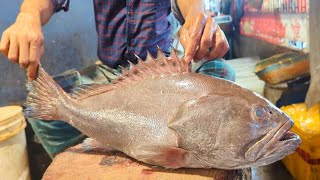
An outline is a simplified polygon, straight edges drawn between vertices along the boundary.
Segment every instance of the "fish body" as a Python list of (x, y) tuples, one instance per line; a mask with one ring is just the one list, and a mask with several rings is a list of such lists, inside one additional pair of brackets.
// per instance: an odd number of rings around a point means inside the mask
[(146, 62), (139, 60), (138, 65), (132, 65), (131, 70), (125, 70), (113, 84), (105, 85), (98, 84), (80, 87), (71, 94), (65, 93), (40, 66), (37, 80), (28, 84), (30, 91), (26, 102), (27, 108), (25, 112), (28, 117), (39, 118), (48, 120), (55, 119), (60, 119), (70, 124), (108, 148), (120, 151), (140, 161), (169, 168), (179, 168), (183, 167), (200, 168), (236, 169), (254, 166), (266, 165), (281, 159), (295, 150), (300, 143), (300, 137), (288, 131), (293, 126), (293, 121), (285, 114), (267, 100), (255, 93), (227, 80), (189, 72), (187, 64), (177, 58), (174, 52), (169, 61), (159, 50), (157, 60), (148, 55)]

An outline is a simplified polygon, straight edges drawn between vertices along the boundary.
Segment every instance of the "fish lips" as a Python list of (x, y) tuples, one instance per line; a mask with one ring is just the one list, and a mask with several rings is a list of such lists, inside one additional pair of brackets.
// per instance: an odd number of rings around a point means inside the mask
[[(271, 156), (275, 158), (274, 161), (280, 160), (281, 158), (294, 152), (299, 145), (300, 145), (301, 141), (300, 137), (296, 134), (292, 132), (288, 131), (292, 128), (294, 122), (290, 119), (283, 124), (279, 126), (265, 135), (262, 139), (257, 142), (246, 151), (245, 156), (245, 157), (248, 161), (253, 162), (257, 161), (260, 159), (265, 159), (269, 157), (267, 156)], [(276, 155), (276, 154), (279, 154), (278, 159)]]

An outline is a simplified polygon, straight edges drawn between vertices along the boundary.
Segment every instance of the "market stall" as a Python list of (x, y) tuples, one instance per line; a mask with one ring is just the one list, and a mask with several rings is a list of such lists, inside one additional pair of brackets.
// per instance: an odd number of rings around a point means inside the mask
[(16, 180), (45, 179), (224, 179), (244, 179), (248, 180), (281, 179), (311, 180), (320, 178), (320, 148), (318, 144), (320, 132), (320, 60), (320, 20), (320, 1), (306, 0), (216, 0), (108, 1), (80, 2), (65, 0), (24, 0), (17, 3), (5, 0), (0, 8), (0, 157), (0, 179)]

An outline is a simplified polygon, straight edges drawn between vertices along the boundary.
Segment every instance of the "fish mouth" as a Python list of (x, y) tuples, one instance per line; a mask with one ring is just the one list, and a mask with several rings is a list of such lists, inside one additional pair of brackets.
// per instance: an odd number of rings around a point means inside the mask
[(251, 147), (248, 150), (245, 154), (245, 158), (251, 162), (256, 161), (260, 159), (268, 159), (269, 156), (275, 158), (274, 162), (275, 161), (279, 160), (288, 155), (294, 152), (299, 145), (300, 145), (301, 141), (300, 137), (296, 134), (288, 130), (292, 129), (293, 123), (294, 122), (290, 119), (283, 124), (268, 133), (260, 140)]

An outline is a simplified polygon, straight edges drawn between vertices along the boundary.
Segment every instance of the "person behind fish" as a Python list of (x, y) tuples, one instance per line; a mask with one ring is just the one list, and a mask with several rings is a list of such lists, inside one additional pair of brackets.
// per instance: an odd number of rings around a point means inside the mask
[[(204, 13), (204, 1), (194, 0), (133, 0), (129, 1), (111, 0), (93, 0), (94, 4), (96, 27), (98, 38), (98, 57), (102, 63), (97, 63), (78, 71), (68, 71), (59, 75), (54, 78), (67, 93), (71, 89), (82, 84), (99, 83), (109, 83), (117, 77), (116, 75), (120, 70), (119, 65), (128, 67), (128, 60), (134, 63), (137, 62), (136, 54), (145, 60), (148, 50), (154, 57), (158, 47), (169, 56), (170, 52), (172, 39), (170, 35), (170, 24), (167, 18), (171, 11), (182, 26), (179, 32), (179, 39), (184, 51), (184, 60), (188, 63), (201, 61), (202, 62), (195, 71), (201, 73), (231, 80), (234, 80), (235, 75), (231, 67), (224, 62), (221, 58), (225, 55), (229, 48), (224, 33), (214, 21), (213, 17), (206, 17)], [(17, 63), (23, 68), (27, 69), (28, 80), (31, 81), (35, 79), (40, 60), (44, 52), (44, 38), (42, 30), (42, 26), (46, 24), (55, 13), (61, 10), (68, 11), (69, 0), (24, 0), (15, 22), (7, 29), (2, 34), (0, 45), (0, 50), (12, 62)], [(67, 148), (80, 142), (84, 139), (85, 135), (80, 132), (68, 124), (61, 121), (34, 121), (29, 119), (31, 126), (45, 149), (51, 157)]]

